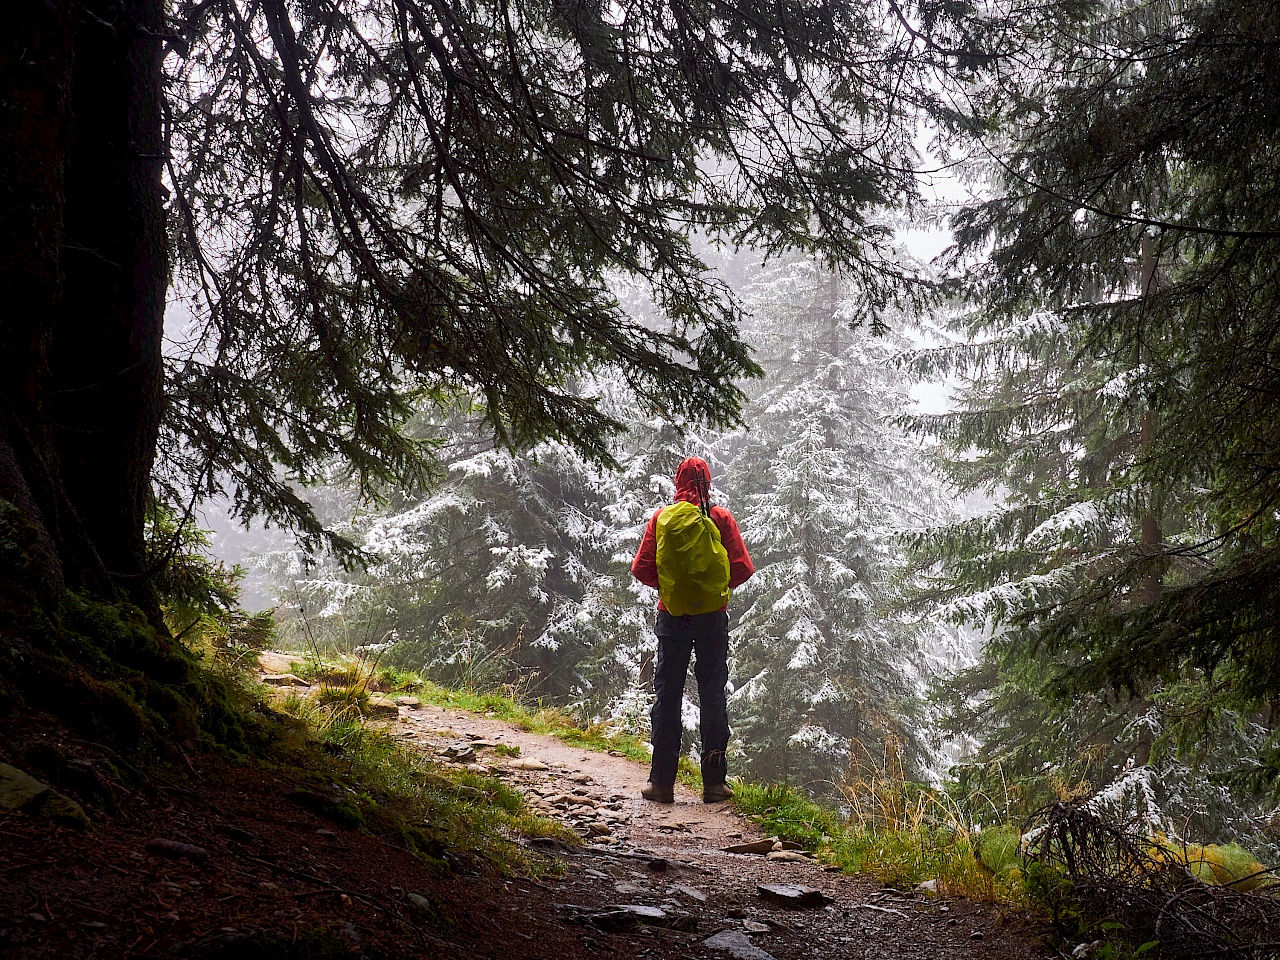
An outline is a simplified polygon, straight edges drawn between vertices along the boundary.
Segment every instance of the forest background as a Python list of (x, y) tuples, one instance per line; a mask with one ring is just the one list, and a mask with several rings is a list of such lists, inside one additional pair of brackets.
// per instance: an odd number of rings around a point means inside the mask
[[(652, 592), (630, 580), (627, 569), (645, 519), (672, 495), (670, 476), (682, 456), (701, 455), (712, 464), (716, 498), (737, 513), (759, 572), (732, 601), (731, 715), (738, 771), (839, 801), (875, 776), (944, 786), (973, 823), (1015, 821), (1053, 800), (1099, 792), (1118, 819), (1203, 843), (1243, 839), (1265, 857), (1276, 855), (1274, 669), (1275, 439), (1259, 429), (1275, 399), (1274, 230), (1256, 217), (1277, 195), (1261, 178), (1276, 117), (1259, 98), (1275, 72), (1259, 65), (1272, 12), (1256, 4), (1106, 4), (1071, 8), (1072, 35), (1061, 34), (1052, 11), (1021, 15), (1017, 69), (963, 88), (985, 129), (931, 119), (917, 135), (946, 197), (877, 213), (886, 258), (927, 293), (874, 312), (862, 275), (820, 255), (706, 247), (700, 252), (745, 308), (742, 332), (764, 376), (739, 382), (747, 402), (729, 427), (653, 412), (620, 376), (597, 372), (572, 385), (622, 425), (604, 461), (554, 439), (521, 450), (496, 445), (466, 394), (418, 408), (404, 430), (435, 445), (442, 470), (431, 484), (380, 490), (375, 503), (339, 480), (310, 493), (324, 521), (363, 550), (366, 566), (352, 574), (307, 552), (257, 545), (279, 616), (296, 645), (316, 644), (424, 672), (444, 684), (501, 689), (645, 736), (653, 651)], [(920, 224), (953, 230), (954, 246), (926, 268), (899, 241)], [(616, 277), (609, 289), (630, 318), (660, 327), (660, 315), (641, 287)], [(696, 729), (696, 695), (686, 693), (686, 727)], [(920, 386), (946, 402), (920, 406)], [(1210, 63), (1225, 48), (1239, 60)]]
[[(868, 770), (948, 786), (976, 822), (1093, 789), (1164, 834), (1274, 844), (1273, 791), (1278, 777), (1280, 440), (1280, 230), (1280, 10), (1268, 0), (1057, 1), (1031, 7), (956, 3), (651, 5), (372, 2), (353, 13), (342, 4), (104, 2), (24, 6), (0, 48), (7, 123), (0, 127), (0, 278), (17, 293), (0, 307), (0, 602), (5, 607), (0, 702), (9, 706), (54, 677), (83, 693), (91, 724), (231, 735), (234, 724), (181, 645), (193, 614), (229, 617), (234, 576), (212, 593), (191, 544), (194, 505), (225, 496), (235, 519), (291, 529), (301, 546), (265, 557), (294, 639), (421, 669), (451, 684), (500, 686), (642, 732), (652, 599), (625, 574), (640, 523), (669, 496), (669, 475), (684, 454), (709, 458), (721, 498), (740, 518), (759, 571), (733, 602), (732, 709), (741, 770), (837, 797)], [(901, 254), (900, 229), (944, 223), (955, 246), (928, 268)], [(921, 413), (906, 401), (916, 380), (947, 385), (949, 409)], [(951, 204), (926, 202), (930, 168), (969, 189)]]

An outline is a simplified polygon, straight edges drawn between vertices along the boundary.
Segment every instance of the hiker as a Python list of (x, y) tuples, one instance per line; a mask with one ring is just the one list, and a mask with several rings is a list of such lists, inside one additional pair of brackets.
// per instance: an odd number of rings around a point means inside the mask
[(705, 460), (693, 456), (681, 462), (675, 474), (676, 502), (657, 511), (649, 521), (630, 571), (637, 580), (660, 591), (655, 631), (658, 643), (654, 682), (657, 699), (651, 711), (653, 753), (650, 780), (642, 791), (643, 798), (660, 803), (673, 803), (682, 732), (683, 693), (691, 652), (695, 657), (695, 674), (699, 691), (702, 752), (703, 802), (712, 803), (728, 800), (734, 793), (726, 783), (726, 753), (729, 737), (726, 694), (729, 642), (727, 604), (731, 590), (746, 581), (755, 571), (734, 517), (723, 507), (710, 505), (710, 472)]

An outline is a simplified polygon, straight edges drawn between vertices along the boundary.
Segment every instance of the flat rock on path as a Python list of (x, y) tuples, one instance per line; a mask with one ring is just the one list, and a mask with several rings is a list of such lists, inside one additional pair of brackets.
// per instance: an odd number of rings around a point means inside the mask
[(725, 930), (718, 933), (704, 941), (704, 946), (729, 953), (736, 960), (775, 960), (772, 956), (752, 942), (744, 931), (737, 930)]
[(757, 891), (764, 899), (793, 908), (820, 907), (830, 902), (831, 898), (818, 889), (799, 884), (758, 884)]

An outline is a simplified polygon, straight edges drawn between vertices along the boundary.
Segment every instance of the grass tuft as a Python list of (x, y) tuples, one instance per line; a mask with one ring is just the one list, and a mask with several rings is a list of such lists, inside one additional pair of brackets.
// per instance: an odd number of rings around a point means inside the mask
[[(955, 821), (941, 822), (920, 818), (888, 825), (854, 817), (848, 819), (787, 786), (741, 783), (735, 783), (735, 805), (745, 814), (758, 822), (766, 833), (799, 843), (821, 860), (841, 867), (844, 872), (867, 874), (895, 887), (908, 888), (927, 880), (936, 880), (943, 891), (985, 901), (1001, 901), (1023, 905), (1028, 901), (1022, 889), (1015, 829), (979, 832), (968, 830)], [(1001, 840), (989, 850), (995, 865), (974, 854), (977, 841), (989, 834)], [(1014, 838), (1012, 849), (1006, 841), (1010, 835)]]

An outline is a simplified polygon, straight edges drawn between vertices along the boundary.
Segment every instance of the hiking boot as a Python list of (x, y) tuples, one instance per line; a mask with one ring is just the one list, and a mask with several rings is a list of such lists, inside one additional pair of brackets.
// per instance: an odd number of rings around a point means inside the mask
[(703, 803), (717, 803), (726, 801), (732, 799), (734, 795), (733, 789), (726, 784), (705, 784), (703, 791)]
[(644, 799), (657, 803), (668, 804), (674, 804), (674, 792), (672, 786), (665, 786), (656, 785), (650, 782), (642, 789), (641, 794)]

